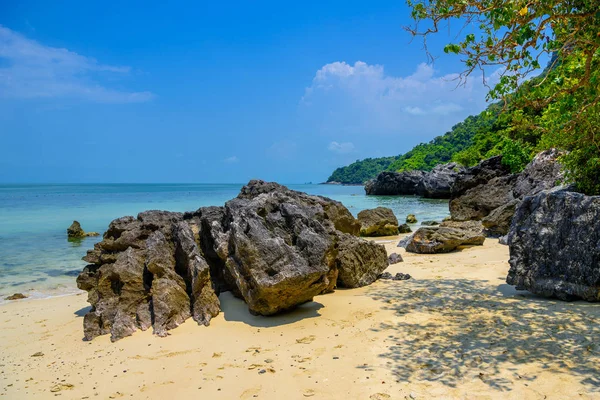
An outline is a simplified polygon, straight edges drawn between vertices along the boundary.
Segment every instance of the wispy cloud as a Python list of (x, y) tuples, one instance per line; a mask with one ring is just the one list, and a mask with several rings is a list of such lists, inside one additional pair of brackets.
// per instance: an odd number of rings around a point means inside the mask
[(0, 97), (11, 98), (73, 98), (102, 103), (132, 103), (148, 101), (155, 97), (151, 92), (146, 91), (140, 92), (119, 90), (110, 88), (104, 85), (101, 80), (104, 74), (119, 75), (127, 75), (130, 71), (130, 67), (108, 65), (100, 63), (96, 60), (62, 48), (46, 46), (0, 25)]
[(388, 132), (397, 132), (432, 133), (441, 134), (453, 124), (472, 114), (478, 113), (486, 106), (485, 95), (488, 89), (480, 76), (474, 76), (459, 86), (458, 74), (438, 74), (431, 65), (419, 64), (411, 74), (404, 76), (393, 76), (386, 73), (382, 65), (372, 65), (359, 61), (352, 64), (338, 61), (325, 65), (316, 72), (311, 84), (306, 90), (301, 100), (302, 109), (319, 124), (321, 128), (331, 133), (342, 132), (346, 134)]
[(235, 163), (239, 162), (239, 160), (237, 156), (231, 156), (224, 159), (223, 162), (228, 163)]
[(328, 150), (332, 151), (332, 152), (340, 154), (346, 154), (354, 152), (355, 148), (354, 144), (350, 142), (346, 142), (340, 143), (333, 141), (328, 145)]

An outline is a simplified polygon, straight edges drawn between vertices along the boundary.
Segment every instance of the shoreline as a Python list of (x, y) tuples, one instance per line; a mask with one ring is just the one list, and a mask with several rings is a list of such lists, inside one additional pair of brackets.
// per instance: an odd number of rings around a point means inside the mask
[(390, 266), (387, 271), (409, 273), (413, 278), (406, 281), (378, 281), (364, 288), (343, 290), (320, 296), (290, 312), (270, 317), (251, 316), (243, 302), (228, 293), (220, 295), (222, 311), (206, 328), (189, 319), (163, 339), (149, 331), (138, 332), (113, 344), (107, 335), (83, 342), (82, 317), (89, 308), (85, 293), (32, 301), (15, 301), (0, 306), (0, 320), (4, 329), (0, 331), (1, 354), (0, 396), (13, 399), (64, 396), (68, 398), (154, 398), (203, 396), (210, 399), (301, 398), (361, 399), (442, 398), (593, 398), (600, 396), (598, 378), (600, 359), (596, 342), (600, 310), (588, 303), (543, 299), (525, 292), (518, 292), (506, 284), (508, 248), (491, 239), (477, 246), (446, 254), (423, 255), (407, 253), (394, 245), (400, 236), (384, 244), (388, 252), (398, 252), (406, 261)]

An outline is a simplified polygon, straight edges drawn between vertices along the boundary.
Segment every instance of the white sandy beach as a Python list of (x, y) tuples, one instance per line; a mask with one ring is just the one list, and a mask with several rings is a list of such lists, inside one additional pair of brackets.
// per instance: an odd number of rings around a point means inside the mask
[(227, 294), (220, 295), (223, 312), (206, 327), (197, 325), (191, 318), (165, 338), (153, 337), (151, 330), (111, 343), (108, 335), (84, 343), (81, 318), (87, 310), (86, 294), (41, 300), (21, 300), (0, 306), (0, 397), (11, 399), (52, 398), (84, 399), (89, 398), (177, 399), (184, 398), (219, 399), (402, 399), (406, 398), (531, 399), (600, 398), (599, 306), (583, 302), (568, 303), (539, 298), (506, 285), (508, 248), (489, 238), (484, 245), (442, 255), (415, 255), (395, 247), (397, 239), (386, 243), (388, 251), (402, 254), (406, 261), (389, 267), (388, 271), (409, 273), (414, 278), (407, 281), (377, 281), (371, 286), (320, 296), (292, 312), (274, 317), (250, 316), (243, 302)]

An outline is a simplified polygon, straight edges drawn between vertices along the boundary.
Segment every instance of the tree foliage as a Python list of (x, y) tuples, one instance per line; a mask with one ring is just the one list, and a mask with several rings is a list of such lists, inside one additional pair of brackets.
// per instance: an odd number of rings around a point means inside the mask
[(363, 184), (368, 180), (373, 178), (383, 171), (385, 171), (393, 161), (395, 161), (397, 157), (383, 157), (381, 158), (368, 158), (363, 160), (359, 160), (347, 166), (338, 168), (335, 170), (327, 180), (327, 182), (338, 182), (344, 184)]
[[(537, 150), (550, 147), (558, 147), (568, 151), (562, 160), (568, 176), (587, 194), (600, 194), (600, 135), (599, 131), (600, 97), (600, 0), (408, 0), (415, 24), (407, 29), (415, 36), (422, 37), (428, 53), (427, 37), (456, 22), (462, 29), (458, 39), (444, 48), (445, 52), (461, 55), (466, 68), (460, 77), (466, 79), (475, 69), (487, 73), (490, 67), (496, 68), (499, 77), (490, 89), (488, 97), (505, 101), (500, 120), (505, 125), (501, 131), (506, 152), (514, 152), (512, 160), (518, 165), (523, 159), (515, 152), (528, 146)], [(550, 64), (537, 79), (526, 80), (534, 71), (540, 69), (544, 55), (551, 56)], [(467, 160), (471, 154), (460, 154)]]

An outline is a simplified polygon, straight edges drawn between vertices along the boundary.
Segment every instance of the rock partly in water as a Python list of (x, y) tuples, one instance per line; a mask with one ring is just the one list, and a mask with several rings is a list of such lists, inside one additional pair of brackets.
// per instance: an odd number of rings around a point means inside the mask
[(415, 170), (398, 173), (387, 171), (382, 172), (374, 179), (368, 181), (365, 185), (365, 191), (367, 195), (418, 195), (420, 196), (424, 194), (423, 179), (426, 173), (422, 171)]
[(78, 221), (73, 221), (73, 222), (69, 228), (67, 228), (67, 235), (69, 239), (81, 239), (87, 237), (99, 236), (99, 233), (95, 232), (85, 232)]
[(16, 293), (14, 294), (9, 296), (4, 299), (7, 300), (18, 300), (27, 298), (28, 296), (25, 295), (21, 293)]
[(408, 214), (406, 218), (406, 223), (416, 223), (418, 222), (416, 216), (413, 214)]
[(440, 164), (433, 168), (433, 170), (425, 174), (424, 174), (422, 182), (423, 190), (422, 196), (429, 198), (436, 198), (447, 199), (451, 197), (452, 189), (459, 174), (464, 168), (455, 163), (450, 163), (446, 164)]
[(388, 263), (391, 265), (403, 262), (403, 260), (402, 256), (396, 253), (393, 253), (388, 256)]
[(405, 223), (398, 226), (398, 232), (399, 234), (408, 233), (412, 232), (412, 230), (408, 224)]
[(458, 247), (464, 245), (482, 245), (485, 239), (484, 235), (479, 235), (472, 231), (441, 227), (424, 227), (418, 229), (412, 236), (406, 247), (406, 251), (416, 253), (426, 254), (439, 253), (446, 253), (454, 250)]
[(360, 211), (358, 214), (358, 221), (361, 223), (360, 236), (390, 236), (398, 234), (398, 220), (391, 209), (384, 207), (376, 207), (378, 208)]
[(539, 295), (567, 300), (582, 299), (595, 302), (600, 300), (600, 223), (600, 196), (589, 196), (564, 190), (555, 189), (541, 192), (537, 196), (526, 197), (516, 210), (510, 230), (508, 240), (510, 252), (510, 268), (507, 278), (507, 283), (513, 285), (520, 290), (526, 290)]

